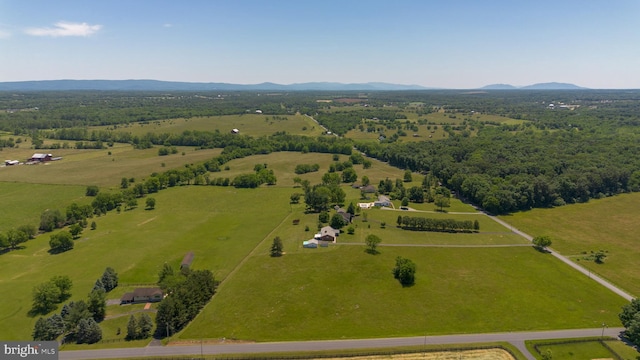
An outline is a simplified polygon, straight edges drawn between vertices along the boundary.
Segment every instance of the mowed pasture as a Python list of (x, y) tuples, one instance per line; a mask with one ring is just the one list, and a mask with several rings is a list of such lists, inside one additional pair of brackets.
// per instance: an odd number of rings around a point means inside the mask
[[(500, 217), (532, 236), (549, 235), (553, 242), (551, 247), (593, 272), (603, 276), (636, 297), (640, 295), (640, 269), (637, 265), (640, 258), (640, 241), (637, 235), (640, 231), (640, 223), (637, 219), (640, 215), (640, 193), (631, 193), (590, 201), (586, 203), (568, 205), (550, 209), (537, 209)], [(605, 250), (607, 256), (603, 264), (597, 264), (584, 258), (600, 250)]]
[(9, 149), (5, 149), (2, 153), (5, 157), (24, 161), (29, 158), (35, 153), (50, 153), (55, 157), (62, 156), (62, 160), (35, 165), (19, 165), (0, 168), (0, 181), (6, 181), (26, 183), (87, 185), (97, 185), (103, 187), (119, 187), (121, 177), (139, 179), (148, 177), (152, 172), (161, 172), (169, 169), (181, 167), (185, 164), (203, 162), (219, 155), (223, 149), (206, 149), (198, 150), (192, 147), (178, 147), (178, 153), (165, 156), (158, 156), (158, 146), (149, 149), (139, 150), (128, 144), (116, 144), (106, 149), (45, 149), (35, 150), (24, 147)]
[[(80, 239), (75, 241), (75, 248), (62, 254), (52, 255), (47, 252), (50, 234), (43, 234), (25, 244), (25, 248), (0, 255), (0, 293), (8, 294), (0, 304), (0, 339), (29, 339), (36, 319), (27, 315), (31, 307), (33, 287), (56, 275), (69, 275), (73, 281), (72, 300), (85, 299), (95, 282), (107, 266), (113, 267), (119, 275), (121, 284), (156, 283), (159, 270), (165, 262), (177, 267), (185, 254), (194, 250), (195, 257), (192, 265), (193, 269), (211, 269), (217, 279), (224, 279), (252, 249), (289, 215), (288, 190), (276, 188), (255, 190), (201, 186), (186, 186), (164, 190), (154, 195), (157, 201), (155, 210), (144, 210), (142, 206), (131, 211), (111, 212), (104, 216), (91, 219), (97, 223), (97, 230), (85, 230)], [(118, 298), (121, 294), (117, 292), (111, 296)]]
[[(378, 256), (364, 252), (364, 247), (346, 246), (313, 249), (276, 258), (268, 257), (268, 243), (262, 243), (262, 251), (256, 251), (227, 282), (200, 315), (178, 337), (182, 339), (203, 338), (222, 338), (265, 341), (411, 336), (451, 333), (464, 333), (599, 327), (604, 322), (613, 326), (618, 324), (617, 313), (624, 300), (553, 258), (527, 247), (507, 248), (447, 248), (381, 247)], [(391, 272), (397, 256), (410, 257), (417, 265), (415, 286), (404, 288), (394, 279)]]
[[(72, 185), (55, 185), (0, 182), (0, 203), (2, 207), (0, 219), (0, 233), (5, 232), (10, 229), (29, 224), (38, 227), (40, 222), (40, 216), (43, 211), (47, 209), (55, 209), (60, 207), (60, 204), (69, 204), (73, 202), (80, 204), (88, 203), (90, 200), (84, 196), (86, 188), (82, 186)], [(10, 172), (14, 169), (5, 169), (3, 167), (0, 171), (0, 179), (5, 170)], [(64, 212), (64, 208), (59, 209)]]
[[(143, 123), (133, 123), (128, 125), (115, 127), (115, 131), (129, 133), (140, 136), (149, 133), (174, 133), (179, 134), (185, 131), (204, 131), (228, 133), (234, 128), (239, 130), (241, 134), (257, 137), (271, 135), (276, 132), (285, 131), (290, 134), (310, 136), (318, 136), (323, 133), (323, 129), (311, 119), (301, 114), (287, 115), (279, 115), (246, 114), (242, 115), (231, 115), (204, 117), (185, 118), (152, 121)], [(95, 127), (91, 129), (104, 129), (104, 127)]]

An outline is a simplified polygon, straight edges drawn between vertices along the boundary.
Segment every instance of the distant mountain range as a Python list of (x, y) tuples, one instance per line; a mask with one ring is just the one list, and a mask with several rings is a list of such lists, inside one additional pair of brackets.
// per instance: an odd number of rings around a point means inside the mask
[[(43, 80), (40, 81), (0, 82), (0, 91), (59, 91), (82, 90), (119, 91), (387, 91), (410, 90), (433, 90), (438, 88), (430, 88), (417, 85), (406, 85), (376, 82), (346, 84), (333, 82), (313, 82), (284, 85), (267, 82), (258, 84), (248, 84), (181, 82), (150, 80)], [(486, 90), (507, 90), (516, 89), (539, 90), (571, 90), (586, 89), (572, 84), (558, 83), (543, 83), (520, 87), (504, 84), (497, 84), (485, 86), (479, 89)]]
[(487, 90), (516, 90), (520, 89), (529, 90), (583, 90), (588, 88), (581, 87), (570, 83), (564, 83), (551, 82), (547, 83), (539, 83), (531, 85), (521, 87), (517, 87), (512, 85), (506, 84), (494, 84), (485, 86), (480, 89)]
[(0, 82), (0, 91), (21, 91), (88, 90), (117, 91), (238, 91), (305, 91), (309, 90), (328, 91), (355, 91), (359, 90), (378, 91), (413, 90), (424, 90), (429, 88), (416, 85), (405, 85), (375, 82), (346, 84), (331, 82), (313, 82), (284, 85), (267, 82), (258, 84), (207, 83), (189, 82), (181, 82), (150, 80), (44, 80), (42, 81)]

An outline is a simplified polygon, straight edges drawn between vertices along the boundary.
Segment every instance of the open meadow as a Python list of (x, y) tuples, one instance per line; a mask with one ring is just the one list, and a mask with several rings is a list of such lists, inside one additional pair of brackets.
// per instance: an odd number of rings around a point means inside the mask
[[(380, 255), (370, 255), (364, 251), (364, 246), (333, 246), (286, 254), (280, 258), (270, 258), (267, 253), (269, 244), (262, 244), (263, 251), (258, 251), (221, 287), (219, 292), (199, 316), (178, 336), (182, 339), (197, 338), (223, 338), (264, 341), (411, 336), (430, 334), (487, 332), (597, 327), (603, 322), (617, 325), (617, 312), (625, 301), (556, 260), (529, 247), (505, 248), (446, 248), (380, 247)], [(391, 272), (396, 256), (408, 257), (417, 264), (416, 285), (404, 289), (393, 277)]]
[(117, 144), (106, 149), (75, 149), (35, 150), (21, 147), (16, 149), (6, 149), (2, 152), (5, 157), (19, 159), (23, 161), (30, 158), (34, 153), (51, 153), (54, 157), (61, 156), (62, 160), (36, 165), (17, 165), (0, 168), (0, 181), (20, 182), (25, 183), (91, 185), (118, 188), (122, 177), (139, 179), (147, 177), (154, 172), (161, 172), (169, 169), (181, 167), (185, 164), (202, 162), (217, 156), (221, 153), (222, 149), (196, 149), (192, 147), (177, 147), (178, 153), (165, 156), (158, 156), (158, 147), (143, 150), (135, 149), (130, 144)]
[[(40, 214), (46, 209), (53, 209), (58, 207), (62, 204), (69, 204), (73, 202), (80, 204), (90, 203), (90, 201), (85, 195), (86, 187), (77, 185), (54, 185), (5, 182), (0, 181), (0, 203), (3, 209), (0, 218), (0, 233), (4, 233), (9, 229), (13, 229), (23, 225), (32, 225), (38, 228), (40, 220)], [(4, 171), (7, 169), (0, 169), (0, 179)], [(14, 169), (8, 169), (9, 172)]]
[[(233, 115), (202, 117), (195, 117), (187, 119), (181, 118), (176, 119), (160, 120), (142, 123), (134, 123), (126, 125), (120, 125), (114, 129), (118, 132), (126, 132), (139, 136), (149, 133), (174, 133), (179, 134), (185, 131), (219, 131), (223, 133), (228, 133), (234, 128), (239, 130), (241, 134), (249, 135), (254, 137), (267, 136), (277, 132), (285, 131), (290, 134), (296, 135), (315, 136), (321, 135), (324, 131), (319, 125), (309, 118), (300, 114), (279, 116), (256, 114), (245, 114), (243, 115)], [(93, 127), (92, 129), (105, 129), (105, 127)]]
[[(640, 271), (637, 265), (640, 258), (640, 241), (637, 236), (640, 231), (640, 224), (637, 219), (640, 214), (640, 193), (633, 193), (614, 196), (578, 204), (568, 205), (550, 209), (535, 209), (500, 217), (532, 236), (549, 235), (553, 242), (551, 247), (595, 273), (604, 277), (633, 295), (640, 296)], [(593, 262), (592, 253), (600, 250), (606, 251), (606, 258), (602, 264)]]
[[(72, 301), (86, 298), (94, 283), (107, 266), (113, 267), (119, 275), (121, 284), (134, 283), (156, 283), (158, 271), (165, 262), (177, 267), (185, 254), (193, 250), (195, 255), (193, 267), (199, 269), (211, 269), (217, 279), (222, 279), (289, 213), (288, 192), (283, 189), (260, 189), (260, 201), (256, 197), (257, 191), (231, 188), (190, 186), (169, 189), (153, 195), (158, 202), (154, 210), (145, 210), (141, 207), (119, 213), (111, 212), (104, 216), (92, 219), (97, 223), (97, 230), (86, 229), (79, 240), (75, 240), (75, 248), (62, 254), (52, 255), (47, 252), (50, 234), (44, 234), (24, 244), (25, 248), (0, 255), (0, 293), (13, 295), (0, 302), (0, 339), (29, 339), (36, 319), (27, 315), (31, 307), (31, 291), (34, 286), (47, 280), (54, 275), (67, 275), (73, 280)], [(259, 202), (269, 203), (269, 211), (265, 211)]]

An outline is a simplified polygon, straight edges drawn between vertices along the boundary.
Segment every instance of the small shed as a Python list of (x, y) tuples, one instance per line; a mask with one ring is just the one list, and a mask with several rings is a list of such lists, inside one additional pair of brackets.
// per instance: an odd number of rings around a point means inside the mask
[(314, 239), (311, 240), (303, 241), (303, 247), (306, 248), (317, 248), (318, 246), (318, 241)]
[(194, 258), (194, 253), (191, 251), (184, 256), (184, 257), (181, 263), (180, 268), (181, 269), (185, 268), (189, 268)]

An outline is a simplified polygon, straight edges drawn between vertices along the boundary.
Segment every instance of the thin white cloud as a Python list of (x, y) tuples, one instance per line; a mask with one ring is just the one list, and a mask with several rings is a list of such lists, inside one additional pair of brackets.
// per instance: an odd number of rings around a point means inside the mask
[(11, 37), (12, 34), (9, 32), (4, 30), (0, 30), (0, 39), (5, 39)]
[(63, 37), (70, 36), (80, 36), (87, 37), (94, 34), (102, 28), (102, 25), (90, 25), (86, 23), (76, 23), (60, 21), (54, 24), (54, 27), (50, 28), (30, 28), (24, 31), (28, 34), (35, 36)]
[(166, 23), (162, 25), (164, 26), (162, 27), (169, 28), (173, 27), (173, 24), (170, 23)]

